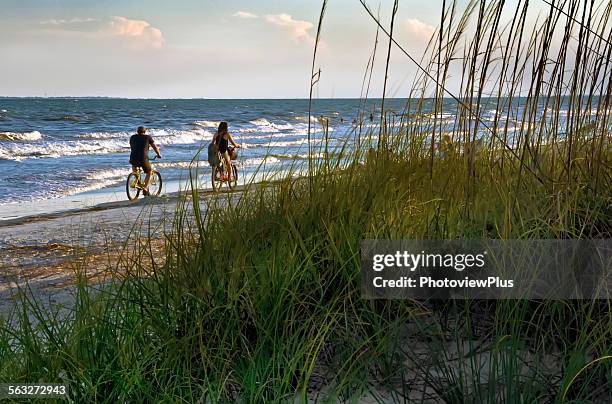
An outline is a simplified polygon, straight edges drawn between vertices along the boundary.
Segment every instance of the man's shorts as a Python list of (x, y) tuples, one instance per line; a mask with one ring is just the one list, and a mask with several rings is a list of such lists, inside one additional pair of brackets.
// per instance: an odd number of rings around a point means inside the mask
[(147, 159), (147, 161), (141, 162), (130, 161), (131, 165), (135, 167), (141, 167), (144, 172), (148, 174), (152, 171), (152, 168), (150, 163)]

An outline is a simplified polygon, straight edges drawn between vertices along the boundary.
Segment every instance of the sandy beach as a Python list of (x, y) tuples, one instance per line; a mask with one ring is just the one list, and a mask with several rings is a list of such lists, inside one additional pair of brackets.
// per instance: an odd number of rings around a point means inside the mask
[[(159, 257), (163, 259), (164, 232), (169, 230), (178, 202), (185, 199), (189, 208), (191, 198), (190, 194), (176, 192), (170, 194), (142, 199), (132, 202), (127, 201), (103, 203), (87, 208), (0, 221), (0, 314), (7, 315), (13, 311), (18, 294), (28, 288), (31, 296), (36, 297), (43, 305), (52, 305), (69, 310), (74, 300), (72, 295), (78, 274), (85, 276), (91, 288), (105, 281), (109, 269), (118, 266), (121, 257), (129, 259), (130, 247), (140, 237), (150, 237), (156, 252), (160, 252)], [(202, 208), (214, 194), (209, 190), (202, 190), (199, 194)]]

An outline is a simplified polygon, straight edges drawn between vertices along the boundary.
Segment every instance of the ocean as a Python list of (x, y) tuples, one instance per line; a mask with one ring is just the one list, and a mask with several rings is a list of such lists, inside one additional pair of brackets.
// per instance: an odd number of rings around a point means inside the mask
[[(129, 138), (140, 124), (146, 126), (162, 151), (163, 159), (153, 162), (164, 178), (164, 192), (172, 192), (184, 188), (189, 166), (200, 149), (198, 187), (210, 187), (210, 169), (206, 160), (206, 149), (220, 121), (227, 121), (236, 142), (244, 146), (239, 152), (240, 183), (258, 178), (254, 175), (268, 175), (283, 171), (296, 161), (307, 161), (308, 99), (288, 100), (126, 99), (91, 98), (0, 98), (0, 220), (83, 207), (107, 201), (125, 200), (125, 178), (130, 171), (129, 158)], [(321, 145), (322, 128), (316, 117), (323, 116), (329, 119), (328, 143), (331, 150), (356, 134), (355, 126), (361, 110), (363, 125), (376, 126), (380, 115), (380, 99), (371, 99), (365, 104), (359, 99), (315, 99), (313, 103), (311, 118), (314, 141)], [(438, 115), (437, 123), (443, 131), (455, 131), (457, 103), (444, 99), (443, 113)], [(493, 121), (497, 99), (482, 99), (480, 106), (482, 122)], [(522, 111), (521, 98), (513, 101), (513, 112), (508, 128), (510, 135), (518, 129)], [(406, 105), (407, 99), (386, 99), (385, 110), (401, 113)], [(424, 100), (419, 113), (433, 117), (433, 100)], [(565, 100), (559, 112), (561, 128), (568, 113)], [(551, 109), (543, 105), (539, 108), (538, 116)], [(586, 115), (594, 117), (597, 111), (586, 111)], [(504, 126), (504, 118), (497, 124)]]
[[(125, 179), (130, 170), (129, 159), (129, 137), (143, 124), (161, 147), (163, 159), (155, 161), (154, 165), (163, 175), (166, 192), (177, 190), (185, 179), (190, 162), (201, 148), (200, 181), (203, 187), (210, 186), (210, 169), (206, 161), (206, 149), (220, 120), (227, 121), (235, 140), (244, 147), (239, 153), (240, 178), (247, 181), (256, 171), (271, 173), (281, 170), (295, 159), (304, 159), (307, 155), (308, 100), (222, 100), (67, 98), (0, 98), (0, 219), (74, 208), (105, 201), (125, 199), (124, 191)], [(360, 105), (360, 100), (314, 100), (312, 113), (314, 138), (321, 138), (321, 126), (313, 117), (322, 116), (329, 118), (329, 143), (331, 147), (349, 136)], [(401, 111), (406, 100), (387, 100), (387, 106)], [(371, 100), (364, 110), (376, 113), (380, 100)]]

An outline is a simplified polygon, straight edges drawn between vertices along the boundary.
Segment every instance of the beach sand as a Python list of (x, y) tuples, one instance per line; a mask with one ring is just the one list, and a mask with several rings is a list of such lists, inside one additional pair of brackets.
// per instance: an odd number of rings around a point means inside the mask
[[(190, 204), (191, 195), (177, 192), (159, 197), (140, 199), (134, 202), (127, 201), (106, 203), (87, 208), (0, 221), (0, 316), (8, 316), (13, 312), (20, 297), (36, 298), (42, 305), (56, 307), (61, 310), (69, 310), (73, 307), (75, 286), (78, 276), (84, 277), (91, 288), (104, 283), (109, 275), (109, 268), (116, 268), (121, 258), (129, 260), (130, 246), (141, 237), (151, 237), (154, 252), (163, 260), (164, 233), (170, 230), (177, 203), (184, 199)], [(199, 194), (202, 208), (213, 194), (203, 189)], [(234, 197), (239, 195), (241, 188), (230, 194)]]

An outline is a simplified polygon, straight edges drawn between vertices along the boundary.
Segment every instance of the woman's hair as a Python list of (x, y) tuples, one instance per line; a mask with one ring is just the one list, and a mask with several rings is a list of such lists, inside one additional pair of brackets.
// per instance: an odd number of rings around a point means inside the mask
[(228, 126), (227, 122), (223, 121), (222, 123), (221, 121), (218, 127), (217, 133), (220, 134), (228, 132)]

